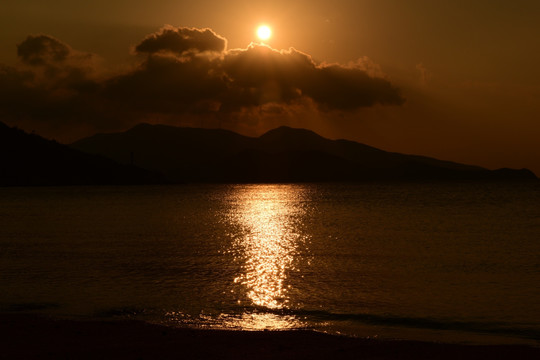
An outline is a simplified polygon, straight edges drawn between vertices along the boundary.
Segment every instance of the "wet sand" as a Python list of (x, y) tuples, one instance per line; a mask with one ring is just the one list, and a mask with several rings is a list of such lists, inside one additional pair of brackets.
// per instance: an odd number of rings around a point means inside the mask
[(540, 359), (540, 348), (513, 345), (485, 346), (458, 345), (408, 341), (385, 341), (370, 339), (360, 339), (328, 335), (309, 331), (267, 331), (257, 332), (179, 329), (133, 321), (80, 321), (51, 319), (37, 316), (4, 314), (0, 316), (0, 358), (7, 359), (200, 359)]

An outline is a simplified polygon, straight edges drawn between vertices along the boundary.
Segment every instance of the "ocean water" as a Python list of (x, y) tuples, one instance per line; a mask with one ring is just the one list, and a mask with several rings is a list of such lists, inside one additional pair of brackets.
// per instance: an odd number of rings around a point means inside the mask
[(59, 317), (93, 319), (130, 318), (176, 326), (241, 330), (310, 329), (353, 336), (469, 343), (525, 343), (540, 346), (540, 186), (536, 184), (245, 184), (118, 187), (0, 188), (0, 312), (35, 313)]

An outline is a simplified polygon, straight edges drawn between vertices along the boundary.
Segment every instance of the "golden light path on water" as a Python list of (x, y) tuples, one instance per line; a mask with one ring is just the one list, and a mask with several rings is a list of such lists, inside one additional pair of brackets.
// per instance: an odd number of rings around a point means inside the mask
[(301, 323), (293, 316), (280, 315), (278, 310), (288, 308), (290, 304), (288, 277), (295, 272), (300, 261), (299, 254), (306, 251), (307, 234), (301, 232), (301, 226), (306, 215), (305, 198), (307, 190), (299, 185), (252, 185), (240, 187), (235, 194), (237, 204), (231, 210), (231, 218), (240, 228), (240, 234), (233, 243), (234, 250), (236, 257), (243, 261), (242, 272), (233, 280), (236, 285), (244, 287), (246, 296), (254, 307), (271, 310), (243, 314), (241, 318), (236, 320), (236, 326), (245, 329), (277, 329), (301, 327)]

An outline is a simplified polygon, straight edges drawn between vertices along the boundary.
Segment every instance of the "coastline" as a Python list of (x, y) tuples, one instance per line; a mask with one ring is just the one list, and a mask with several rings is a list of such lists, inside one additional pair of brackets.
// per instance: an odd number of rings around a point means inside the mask
[(64, 320), (24, 314), (0, 314), (0, 354), (7, 359), (57, 359), (66, 358), (89, 359), (176, 359), (180, 358), (193, 359), (327, 359), (332, 358), (343, 359), (540, 359), (540, 348), (522, 345), (468, 345), (407, 341), (351, 338), (301, 330), (285, 331), (236, 331), (175, 328), (132, 320), (107, 321), (93, 320)]

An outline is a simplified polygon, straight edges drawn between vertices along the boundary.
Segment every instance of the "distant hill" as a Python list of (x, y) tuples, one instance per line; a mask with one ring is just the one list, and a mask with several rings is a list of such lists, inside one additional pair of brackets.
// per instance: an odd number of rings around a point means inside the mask
[(0, 186), (55, 185), (85, 185), (108, 184), (140, 184), (157, 182), (162, 179), (152, 172), (131, 166), (119, 164), (112, 160), (101, 156), (88, 154), (32, 134), (28, 134), (16, 128), (11, 128), (0, 122)]
[(227, 130), (213, 129), (184, 128), (160, 125), (140, 124), (124, 133), (100, 134), (75, 142), (71, 147), (91, 154), (97, 154), (111, 158), (120, 163), (128, 164), (132, 161), (139, 167), (164, 174), (166, 178), (173, 182), (269, 182), (336, 181), (414, 181), (537, 180), (536, 176), (527, 169), (518, 170), (506, 169), (492, 171), (476, 166), (465, 165), (421, 156), (406, 155), (384, 151), (352, 141), (326, 139), (309, 130), (283, 127), (272, 130), (257, 138), (243, 136)]

